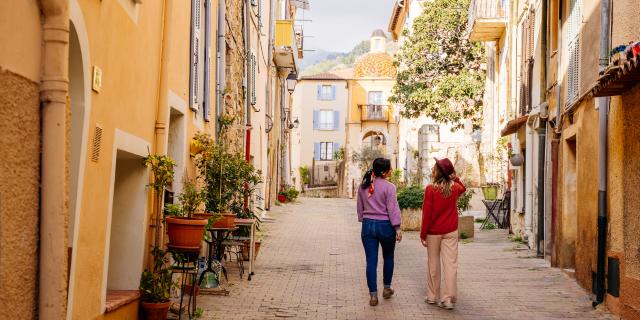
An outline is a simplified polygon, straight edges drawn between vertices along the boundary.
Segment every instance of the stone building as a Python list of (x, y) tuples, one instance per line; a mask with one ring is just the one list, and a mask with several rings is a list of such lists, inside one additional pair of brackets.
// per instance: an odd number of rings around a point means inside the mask
[[(506, 60), (505, 69), (501, 63), (492, 83), (494, 92), (505, 82), (508, 119), (501, 133), (510, 137), (512, 152), (512, 223), (515, 231), (524, 236), (530, 246), (554, 266), (568, 270), (582, 287), (594, 293), (594, 306), (604, 302), (611, 311), (629, 319), (640, 317), (640, 264), (637, 253), (640, 243), (638, 236), (638, 201), (634, 188), (640, 178), (638, 132), (636, 123), (639, 116), (638, 55), (629, 44), (636, 44), (640, 39), (637, 2), (631, 1), (618, 1), (612, 6), (609, 1), (583, 0), (557, 1), (505, 1), (475, 0), (470, 7), (470, 36), (494, 44), (496, 61)], [(622, 53), (610, 53), (611, 48), (618, 48)]]
[[(3, 45), (0, 55), (0, 108), (2, 152), (6, 157), (0, 172), (0, 287), (4, 290), (0, 302), (0, 319), (137, 319), (140, 275), (150, 259), (147, 253), (155, 227), (153, 223), (152, 193), (148, 191), (149, 173), (141, 164), (141, 159), (150, 153), (169, 155), (177, 162), (175, 181), (168, 192), (181, 193), (183, 176), (193, 176), (194, 168), (189, 153), (191, 139), (197, 131), (217, 136), (217, 119), (222, 114), (234, 117), (230, 149), (245, 152), (247, 160), (263, 171), (265, 184), (254, 201), (262, 201), (277, 190), (267, 188), (268, 182), (281, 180), (274, 146), (282, 134), (279, 118), (287, 102), (281, 90), (290, 71), (296, 71), (295, 64), (283, 66), (277, 55), (288, 52), (291, 59), (302, 54), (301, 37), (297, 37), (292, 22), (297, 8), (309, 6), (305, 1), (278, 0), (234, 1), (226, 0), (152, 1), (31, 0), (14, 2), (0, 1), (0, 35)], [(278, 34), (277, 19), (290, 23), (290, 34)]]

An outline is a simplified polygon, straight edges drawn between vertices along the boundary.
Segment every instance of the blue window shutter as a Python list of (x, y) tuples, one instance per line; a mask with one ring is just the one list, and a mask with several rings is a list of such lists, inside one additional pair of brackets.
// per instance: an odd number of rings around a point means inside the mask
[(338, 111), (334, 111), (333, 114), (334, 118), (333, 129), (335, 130), (339, 130), (340, 128), (340, 112)]
[(314, 159), (317, 161), (321, 160), (320, 159), (320, 143), (316, 142), (315, 144), (314, 142)]
[(318, 110), (314, 110), (313, 113), (313, 129), (316, 129), (316, 131), (319, 127), (319, 112)]
[(317, 85), (317, 100), (323, 100), (322, 97), (322, 85)]
[(333, 145), (333, 150), (334, 154), (339, 151), (340, 147), (340, 143), (336, 142), (334, 142)]
[(333, 85), (331, 87), (331, 100), (335, 100), (336, 98), (336, 87), (337, 86)]

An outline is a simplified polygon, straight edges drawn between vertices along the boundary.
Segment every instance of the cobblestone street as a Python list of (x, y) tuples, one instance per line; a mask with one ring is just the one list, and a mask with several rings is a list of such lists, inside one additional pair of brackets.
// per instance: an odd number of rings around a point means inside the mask
[[(229, 296), (202, 295), (198, 301), (205, 311), (204, 319), (269, 319), (280, 318), (309, 319), (563, 319), (613, 319), (609, 314), (591, 308), (589, 296), (568, 276), (559, 270), (546, 267), (546, 261), (533, 257), (530, 250), (516, 250), (516, 244), (508, 241), (504, 230), (476, 232), (476, 239), (460, 244), (459, 291), (458, 302), (454, 311), (447, 311), (423, 302), (426, 291), (426, 250), (419, 244), (418, 233), (405, 233), (404, 239), (396, 248), (396, 264), (393, 284), (397, 294), (390, 300), (381, 299), (377, 307), (368, 307), (368, 295), (364, 273), (364, 255), (360, 238), (360, 227), (355, 214), (355, 202), (347, 199), (318, 199), (302, 198), (296, 203), (274, 208), (269, 217), (274, 220), (263, 223), (264, 237), (252, 281), (240, 280), (234, 266), (229, 267), (230, 281), (225, 286), (231, 291)], [(381, 285), (381, 266), (379, 268), (379, 285)]]

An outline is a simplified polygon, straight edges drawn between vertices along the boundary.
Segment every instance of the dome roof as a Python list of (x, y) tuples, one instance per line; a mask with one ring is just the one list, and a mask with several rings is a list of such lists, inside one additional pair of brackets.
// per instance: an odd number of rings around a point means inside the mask
[(379, 29), (375, 29), (377, 30), (374, 30), (371, 36), (372, 37), (381, 37), (386, 38), (386, 35), (383, 30)]
[(354, 78), (373, 77), (378, 77), (393, 78), (396, 74), (396, 69), (393, 63), (393, 59), (388, 53), (368, 53), (359, 59), (356, 64), (354, 70)]

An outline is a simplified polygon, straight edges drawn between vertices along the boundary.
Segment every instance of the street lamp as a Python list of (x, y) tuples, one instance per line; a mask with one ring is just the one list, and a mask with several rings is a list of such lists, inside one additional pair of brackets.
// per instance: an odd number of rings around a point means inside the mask
[(290, 94), (291, 94), (294, 92), (297, 82), (297, 74), (293, 71), (291, 71), (287, 77), (286, 80), (287, 89)]

